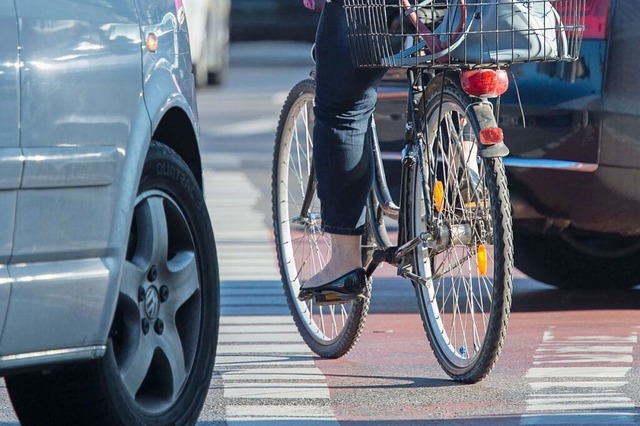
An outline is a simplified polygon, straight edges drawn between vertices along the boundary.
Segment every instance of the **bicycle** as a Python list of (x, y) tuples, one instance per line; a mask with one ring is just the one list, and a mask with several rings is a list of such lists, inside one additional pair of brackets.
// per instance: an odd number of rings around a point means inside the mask
[[(457, 382), (475, 383), (487, 376), (494, 366), (503, 347), (511, 308), (513, 250), (510, 200), (503, 159), (509, 153), (496, 120), (498, 102), (491, 103), (507, 90), (508, 80), (505, 68), (514, 63), (537, 61), (569, 61), (577, 59), (584, 25), (584, 0), (561, 0), (553, 6), (544, 0), (429, 0), (422, 1), (344, 0), (354, 63), (358, 66), (406, 67), (408, 95), (405, 146), (403, 150), (400, 198), (396, 205), (389, 192), (373, 120), (370, 136), (376, 173), (368, 204), (367, 230), (362, 241), (362, 257), (369, 278), (382, 262), (397, 266), (398, 275), (409, 279), (415, 289), (423, 325), (434, 354), (444, 371)], [(345, 304), (320, 304), (296, 300), (301, 283), (321, 269), (330, 255), (330, 241), (321, 233), (320, 202), (316, 195), (312, 153), (314, 80), (303, 80), (290, 91), (280, 115), (275, 145), (272, 184), (272, 207), (278, 261), (288, 304), (302, 338), (318, 356), (337, 359), (351, 350), (361, 334), (368, 313), (371, 285), (366, 289), (365, 298)], [(389, 221), (397, 221), (397, 238), (392, 243), (388, 228)], [(527, 14), (524, 22), (512, 18), (524, 10)], [(550, 37), (556, 46), (546, 46)]]

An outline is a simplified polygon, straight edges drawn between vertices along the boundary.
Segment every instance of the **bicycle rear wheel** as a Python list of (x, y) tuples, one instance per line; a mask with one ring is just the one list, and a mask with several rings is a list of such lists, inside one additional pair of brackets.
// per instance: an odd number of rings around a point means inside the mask
[(429, 243), (419, 245), (414, 252), (413, 272), (421, 278), (414, 281), (421, 316), (432, 350), (443, 369), (455, 380), (472, 384), (485, 377), (492, 369), (503, 346), (511, 305), (513, 250), (510, 202), (502, 158), (481, 158), (475, 149), (480, 129), (471, 107), (471, 99), (455, 86), (446, 86), (425, 101), (422, 114), (425, 124), (423, 153), (409, 185), (409, 238), (425, 233), (432, 237)]
[(302, 302), (296, 299), (300, 288), (306, 280), (321, 270), (330, 258), (331, 248), (329, 236), (323, 233), (321, 225), (321, 205), (316, 193), (312, 156), (314, 119), (313, 104), (315, 93), (315, 81), (310, 79), (298, 83), (289, 93), (280, 116), (275, 144), (272, 178), (272, 208), (277, 256), (284, 289), (288, 305), (300, 334), (313, 352), (324, 358), (338, 358), (349, 352), (359, 338), (368, 312), (370, 287), (367, 291), (366, 297), (346, 304), (318, 305), (310, 301)]

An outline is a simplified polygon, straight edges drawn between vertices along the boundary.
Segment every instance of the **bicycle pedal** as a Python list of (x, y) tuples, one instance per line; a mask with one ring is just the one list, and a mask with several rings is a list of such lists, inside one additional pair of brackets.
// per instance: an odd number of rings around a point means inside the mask
[(326, 294), (318, 295), (314, 297), (314, 303), (319, 306), (343, 304), (356, 301), (360, 299), (364, 299), (367, 297), (363, 294), (355, 295), (347, 295), (336, 293), (330, 293)]

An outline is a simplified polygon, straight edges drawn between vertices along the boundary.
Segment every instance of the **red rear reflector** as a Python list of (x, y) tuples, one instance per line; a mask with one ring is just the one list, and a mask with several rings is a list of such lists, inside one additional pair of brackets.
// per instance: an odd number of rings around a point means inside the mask
[(480, 130), (480, 142), (484, 145), (494, 145), (503, 141), (503, 132), (501, 128), (497, 127), (491, 127)]
[(501, 95), (507, 91), (509, 85), (507, 72), (505, 70), (485, 69), (479, 70), (467, 70), (462, 72), (461, 81), (463, 90), (470, 95), (480, 97), (496, 97)]

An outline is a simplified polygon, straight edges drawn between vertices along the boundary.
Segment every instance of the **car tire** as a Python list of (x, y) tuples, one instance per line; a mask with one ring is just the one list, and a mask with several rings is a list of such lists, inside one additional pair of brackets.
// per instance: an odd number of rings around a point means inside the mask
[[(142, 173), (117, 306), (105, 355), (99, 360), (43, 372), (32, 372), (6, 377), (7, 388), (18, 417), (23, 425), (60, 424), (122, 425), (187, 425), (196, 423), (209, 388), (216, 351), (219, 320), (219, 277), (214, 238), (202, 192), (189, 168), (176, 153), (164, 145), (153, 142), (151, 146)], [(164, 320), (164, 328), (158, 327), (159, 319)]]
[(515, 252), (515, 266), (533, 279), (564, 289), (626, 289), (640, 283), (640, 240), (606, 236), (575, 238), (558, 235), (542, 235), (516, 234), (514, 238)]
[(217, 86), (219, 86), (223, 84), (225, 77), (225, 71), (226, 70), (222, 69), (217, 71), (212, 72), (208, 72), (208, 85)]

